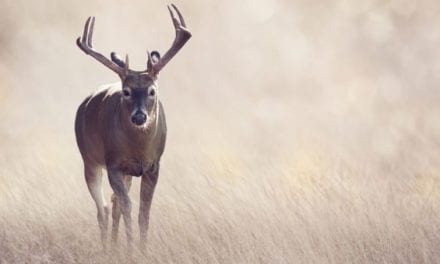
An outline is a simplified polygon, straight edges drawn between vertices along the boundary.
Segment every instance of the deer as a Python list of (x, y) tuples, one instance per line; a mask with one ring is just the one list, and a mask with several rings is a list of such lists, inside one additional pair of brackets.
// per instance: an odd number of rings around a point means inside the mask
[(136, 71), (129, 68), (129, 59), (127, 54), (124, 61), (115, 52), (111, 52), (110, 59), (95, 50), (92, 45), (92, 40), (95, 21), (95, 17), (89, 17), (86, 21), (82, 36), (77, 39), (76, 44), (85, 54), (89, 55), (117, 74), (120, 79), (118, 83), (107, 85), (85, 98), (77, 110), (75, 121), (75, 132), (77, 144), (84, 164), (84, 174), (88, 189), (97, 207), (97, 218), (103, 247), (106, 251), (107, 232), (109, 223), (110, 209), (104, 197), (102, 178), (102, 170), (106, 169), (109, 182), (113, 193), (111, 201), (113, 205), (111, 210), (112, 222), (111, 244), (113, 248), (117, 243), (119, 224), (122, 215), (124, 221), (127, 241), (127, 250), (131, 253), (133, 245), (130, 191), (132, 177), (141, 177), (139, 212), (138, 220), (140, 237), (140, 251), (145, 252), (150, 211), (153, 195), (159, 174), (160, 160), (165, 148), (167, 130), (164, 109), (162, 104), (158, 97), (158, 74), (172, 59), (191, 37), (191, 33), (187, 28), (182, 15), (175, 4), (167, 5), (175, 30), (175, 38), (169, 50), (161, 57), (158, 51), (147, 52), (147, 69), (142, 71)]

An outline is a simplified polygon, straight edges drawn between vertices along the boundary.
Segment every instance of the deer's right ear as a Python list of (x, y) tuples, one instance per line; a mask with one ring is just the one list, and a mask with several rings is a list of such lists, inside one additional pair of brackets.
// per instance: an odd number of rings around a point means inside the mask
[(125, 68), (125, 63), (115, 52), (111, 52), (111, 60), (119, 66), (119, 67), (124, 68)]
[(155, 51), (151, 52), (151, 59), (153, 64), (155, 64), (160, 60), (160, 56), (161, 57), (159, 52), (158, 51)]

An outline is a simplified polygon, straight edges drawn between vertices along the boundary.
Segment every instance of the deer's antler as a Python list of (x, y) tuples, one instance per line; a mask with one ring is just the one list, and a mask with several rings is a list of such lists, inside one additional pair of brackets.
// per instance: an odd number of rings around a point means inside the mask
[(89, 17), (85, 24), (83, 35), (77, 39), (77, 46), (87, 54), (91, 56), (118, 74), (123, 77), (126, 72), (124, 68), (119, 66), (114, 62), (110, 60), (103, 55), (93, 49), (92, 44), (93, 31), (94, 27), (95, 17)]
[[(184, 21), (183, 17), (177, 7), (172, 3), (171, 6), (167, 6), (174, 25), (176, 34), (175, 39), (171, 47), (156, 63), (152, 63), (147, 71), (154, 75), (158, 74), (162, 69), (177, 53), (191, 37), (191, 33), (186, 27), (185, 21)], [(174, 16), (176, 12), (178, 17)], [(148, 60), (151, 61), (151, 56)]]

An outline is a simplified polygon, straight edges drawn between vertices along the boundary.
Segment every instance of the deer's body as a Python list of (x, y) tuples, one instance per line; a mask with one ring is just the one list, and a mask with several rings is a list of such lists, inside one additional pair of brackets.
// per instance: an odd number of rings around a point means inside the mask
[[(120, 217), (124, 210), (131, 210), (131, 204), (128, 193), (131, 182), (131, 176), (141, 176), (143, 189), (148, 190), (141, 194), (140, 200), (139, 221), (142, 243), (144, 243), (149, 220), (149, 213), (152, 197), (158, 176), (160, 158), (164, 150), (166, 137), (166, 127), (164, 111), (160, 101), (154, 106), (153, 113), (147, 126), (139, 128), (132, 125), (130, 119), (130, 114), (124, 105), (121, 84), (119, 83), (99, 90), (85, 99), (78, 109), (75, 122), (75, 130), (78, 146), (84, 162), (86, 182), (97, 205), (98, 213), (98, 220), (102, 233), (102, 239), (105, 246), (107, 236), (106, 232), (108, 224), (108, 208), (102, 191), (102, 169), (106, 168), (112, 187), (115, 191), (113, 198), (113, 217), (112, 242), (116, 243)], [(132, 236), (131, 225), (127, 226), (127, 236), (131, 244)], [(131, 217), (125, 220), (131, 222)], [(120, 193), (118, 199), (117, 189)]]
[(114, 192), (112, 199), (112, 245), (116, 245), (120, 217), (123, 216), (125, 225), (129, 252), (131, 252), (133, 238), (132, 234), (131, 201), (128, 194), (131, 184), (132, 176), (141, 177), (140, 204), (138, 221), (140, 233), (140, 248), (144, 251), (149, 220), (149, 213), (154, 190), (158, 179), (160, 159), (165, 147), (166, 135), (166, 127), (164, 111), (158, 97), (157, 75), (182, 47), (191, 36), (179, 11), (175, 6), (168, 7), (175, 29), (176, 37), (171, 48), (161, 58), (158, 52), (148, 53), (147, 71), (136, 71), (129, 69), (128, 56), (124, 62), (115, 53), (111, 53), (111, 60), (94, 50), (92, 46), (92, 37), (95, 19), (91, 17), (86, 21), (83, 36), (77, 39), (77, 45), (87, 54), (93, 57), (119, 75), (122, 82), (105, 87), (85, 99), (79, 107), (75, 122), (75, 128), (77, 143), (83, 159), (85, 177), (88, 188), (96, 204), (98, 212), (97, 218), (101, 232), (101, 239), (105, 249), (106, 244), (110, 210), (104, 197), (102, 183), (102, 168), (106, 169), (111, 187)]

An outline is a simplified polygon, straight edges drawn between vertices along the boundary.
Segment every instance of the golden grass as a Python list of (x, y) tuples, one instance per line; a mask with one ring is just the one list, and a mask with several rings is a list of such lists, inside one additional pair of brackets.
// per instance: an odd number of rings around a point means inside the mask
[[(439, 73), (440, 68), (438, 3), (418, 1), (268, 1), (177, 3), (195, 36), (160, 76), (160, 95), (166, 109), (169, 132), (159, 180), (152, 205), (147, 257), (136, 251), (131, 259), (126, 259), (124, 231), (121, 224), (119, 252), (101, 252), (95, 206), (84, 183), (81, 161), (73, 135), (74, 113), (81, 100), (102, 83), (115, 81), (116, 76), (81, 53), (74, 43), (88, 14), (97, 16), (95, 46), (107, 54), (111, 50), (130, 53), (134, 68), (144, 67), (145, 47), (159, 47), (162, 52), (170, 44), (173, 34), (164, 3), (137, 1), (122, 5), (117, 1), (93, 0), (82, 6), (76, 1), (2, 1), (0, 23), (0, 263), (237, 263), (438, 263), (440, 259), (440, 144)], [(133, 220), (137, 217), (139, 179), (135, 179), (132, 190)], [(106, 198), (112, 194), (106, 181)]]

